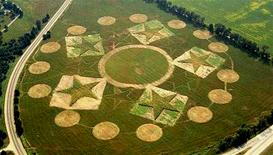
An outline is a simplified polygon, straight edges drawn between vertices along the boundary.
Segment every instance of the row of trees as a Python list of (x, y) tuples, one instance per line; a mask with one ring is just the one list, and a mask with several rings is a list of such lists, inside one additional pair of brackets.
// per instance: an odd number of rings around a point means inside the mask
[(239, 147), (250, 139), (263, 131), (267, 128), (273, 125), (273, 110), (270, 112), (266, 112), (262, 114), (259, 118), (257, 122), (250, 124), (246, 125), (242, 125), (233, 135), (228, 136), (221, 140), (220, 140), (216, 146), (216, 153), (220, 153), (225, 151), (233, 147)]
[(16, 132), (19, 137), (22, 136), (23, 132), (23, 130), (22, 123), (20, 119), (19, 104), (20, 93), (19, 90), (15, 90), (14, 103), (14, 116), (15, 122)]
[[(30, 32), (28, 32), (21, 36), (17, 39), (13, 39), (7, 42), (3, 42), (3, 35), (0, 31), (0, 98), (3, 94), (2, 89), (2, 82), (6, 79), (6, 75), (9, 69), (9, 64), (14, 61), (17, 57), (23, 54), (23, 50), (28, 46), (30, 45), (32, 40), (36, 37), (42, 28), (43, 24), (45, 24), (49, 19), (49, 15), (45, 15), (47, 16), (41, 20), (43, 21), (37, 20), (35, 24), (32, 28)], [(14, 109), (14, 113), (16, 129), (18, 136), (22, 135), (23, 131), (22, 124), (19, 118), (19, 105), (18, 107), (19, 102), (19, 98), (20, 94), (18, 90), (16, 90), (15, 93), (14, 103), (15, 105)], [(1, 143), (1, 130), (0, 132), (0, 145)]]
[(226, 25), (220, 24), (206, 24), (205, 22), (205, 18), (191, 11), (188, 11), (186, 8), (177, 6), (166, 0), (143, 0), (147, 3), (156, 3), (160, 9), (177, 16), (179, 18), (190, 23), (199, 28), (204, 29), (208, 29), (211, 33), (215, 35), (217, 39), (233, 46), (240, 49), (248, 54), (253, 57), (258, 58), (264, 62), (269, 64), (273, 64), (273, 57), (270, 55), (268, 46), (262, 46), (241, 36), (240, 34), (232, 32), (232, 29), (225, 26)]

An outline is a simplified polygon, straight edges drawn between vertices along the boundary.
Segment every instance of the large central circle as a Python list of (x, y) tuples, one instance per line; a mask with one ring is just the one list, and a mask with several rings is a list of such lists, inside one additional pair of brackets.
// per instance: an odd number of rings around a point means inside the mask
[(157, 47), (145, 45), (127, 45), (113, 50), (109, 52), (100, 60), (99, 65), (99, 70), (102, 77), (106, 78), (107, 81), (113, 85), (121, 88), (132, 87), (138, 89), (144, 89), (147, 85), (151, 85), (156, 86), (161, 84), (167, 80), (171, 75), (173, 73), (174, 67), (172, 63), (172, 58), (163, 50)]

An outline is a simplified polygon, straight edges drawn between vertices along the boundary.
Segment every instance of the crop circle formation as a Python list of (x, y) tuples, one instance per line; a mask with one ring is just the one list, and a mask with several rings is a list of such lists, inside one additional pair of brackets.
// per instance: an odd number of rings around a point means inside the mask
[(28, 91), (28, 95), (33, 98), (41, 98), (45, 97), (49, 95), (51, 91), (51, 87), (45, 84), (39, 84), (32, 86)]
[(109, 16), (106, 16), (99, 18), (97, 22), (101, 25), (106, 26), (108, 26), (114, 24), (116, 22), (116, 18)]
[(132, 21), (134, 23), (142, 23), (147, 21), (148, 19), (148, 17), (144, 14), (134, 14), (129, 17), (130, 21)]
[(67, 29), (67, 31), (69, 34), (76, 35), (80, 35), (86, 32), (87, 29), (86, 28), (82, 26), (76, 25), (77, 26), (72, 26)]
[(118, 135), (120, 131), (119, 127), (115, 124), (111, 122), (102, 122), (98, 124), (93, 128), (92, 132), (95, 138), (99, 139), (100, 140), (109, 140), (114, 138)]
[(168, 22), (168, 26), (174, 29), (182, 29), (186, 27), (186, 23), (180, 20), (172, 20)]
[(50, 69), (50, 64), (47, 62), (43, 61), (40, 61), (36, 62), (30, 65), (29, 68), (29, 72), (33, 74), (42, 74), (46, 72)]
[(201, 106), (197, 106), (190, 108), (187, 113), (188, 116), (191, 121), (198, 123), (206, 123), (210, 121), (213, 117), (213, 114), (209, 108)]
[(146, 142), (153, 142), (158, 140), (162, 137), (163, 133), (162, 129), (158, 126), (153, 124), (144, 124), (142, 125), (137, 129), (136, 134), (139, 139)]
[(80, 119), (80, 114), (74, 111), (70, 110), (65, 110), (67, 111), (64, 111), (58, 114), (55, 118), (55, 124), (61, 127), (71, 127), (79, 123)]
[(217, 77), (222, 81), (228, 83), (233, 83), (238, 81), (240, 77), (238, 73), (233, 70), (229, 69), (222, 69), (224, 70), (220, 70), (217, 74)]
[(209, 98), (213, 103), (222, 104), (226, 104), (230, 102), (231, 102), (232, 98), (232, 95), (228, 92), (224, 90), (220, 89), (214, 89), (216, 90), (212, 90), (211, 93), (210, 91), (208, 96)]
[(51, 53), (54, 53), (58, 51), (61, 47), (61, 45), (57, 42), (49, 42), (47, 43), (43, 45), (42, 45), (41, 49), (40, 49), (42, 53), (47, 53), (45, 54), (49, 53), (47, 54)]
[(228, 46), (222, 43), (218, 42), (213, 42), (209, 44), (208, 48), (212, 51), (218, 53), (223, 53), (228, 51), (229, 50)]
[(165, 51), (159, 48), (153, 46), (143, 45), (127, 45), (113, 50), (108, 53), (100, 60), (99, 65), (99, 69), (101, 76), (106, 78), (108, 82), (118, 87), (126, 88), (127, 87), (132, 87), (138, 89), (144, 89), (147, 85), (151, 85), (155, 86), (159, 85), (167, 80), (171, 75), (175, 67), (171, 63), (172, 59)]

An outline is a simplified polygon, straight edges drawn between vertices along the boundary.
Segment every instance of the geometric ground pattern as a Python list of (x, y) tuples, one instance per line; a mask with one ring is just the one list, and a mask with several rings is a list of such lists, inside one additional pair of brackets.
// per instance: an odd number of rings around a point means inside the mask
[(133, 108), (132, 108), (130, 113), (135, 115), (155, 121), (155, 122), (171, 126), (174, 126), (176, 122), (180, 117), (183, 111), (188, 99), (188, 97), (166, 90), (156, 87), (150, 86), (145, 90)]
[(61, 79), (58, 85), (55, 89), (52, 98), (50, 102), (50, 106), (57, 107), (65, 109), (88, 110), (98, 110), (101, 103), (102, 98), (104, 90), (106, 85), (106, 81), (102, 78), (98, 78), (84, 77), (77, 75), (72, 76), (64, 75)]
[(173, 64), (181, 68), (198, 76), (202, 78), (206, 78), (208, 75), (214, 71), (219, 67), (225, 62), (225, 59), (211, 52), (195, 47), (193, 47), (193, 48), (183, 54), (174, 60)]
[(156, 20), (152, 20), (152, 21), (145, 22), (145, 23), (134, 26), (128, 29), (128, 30), (131, 34), (133, 36), (144, 45), (147, 45), (155, 41), (172, 36), (175, 34), (173, 33), (164, 26), (160, 21)]
[(102, 39), (99, 34), (93, 34), (95, 35), (81, 36), (73, 36), (65, 37), (66, 43), (67, 53), (67, 57), (70, 58), (78, 57), (83, 56), (97, 56), (104, 55), (104, 49), (102, 45)]

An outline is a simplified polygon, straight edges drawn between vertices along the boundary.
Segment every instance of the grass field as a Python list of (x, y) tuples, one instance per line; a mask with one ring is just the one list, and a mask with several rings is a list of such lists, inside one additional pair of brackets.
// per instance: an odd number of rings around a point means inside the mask
[[(20, 102), (20, 112), (24, 130), (24, 136), (30, 145), (26, 150), (35, 150), (40, 154), (141, 154), (159, 154), (163, 153), (174, 154), (187, 154), (200, 148), (207, 146), (232, 133), (241, 125), (255, 120), (263, 111), (273, 108), (273, 83), (272, 79), (273, 71), (271, 67), (256, 61), (237, 49), (231, 47), (227, 53), (215, 53), (226, 60), (224, 64), (203, 79), (183, 69), (176, 67), (171, 77), (158, 87), (169, 92), (157, 90), (164, 94), (181, 94), (189, 98), (185, 106), (180, 106), (182, 113), (173, 126), (156, 123), (163, 131), (162, 137), (157, 141), (148, 143), (136, 138), (136, 130), (143, 124), (156, 122), (131, 114), (130, 112), (145, 90), (130, 88), (119, 88), (107, 83), (99, 110), (85, 111), (76, 110), (81, 116), (79, 124), (69, 128), (58, 127), (54, 122), (55, 116), (64, 110), (59, 108), (49, 107), (52, 93), (48, 96), (40, 99), (31, 98), (27, 92), (34, 85), (42, 83), (48, 85), (54, 90), (63, 75), (73, 75), (78, 74), (82, 76), (98, 78), (102, 76), (98, 70), (98, 64), (102, 56), (80, 56), (72, 58), (67, 57), (65, 36), (67, 36), (67, 28), (73, 25), (82, 25), (88, 29), (83, 35), (100, 34), (105, 52), (112, 51), (113, 43), (118, 47), (134, 44), (141, 44), (139, 40), (126, 31), (127, 29), (136, 25), (129, 20), (129, 16), (136, 13), (146, 14), (150, 20), (158, 20), (170, 31), (175, 35), (149, 43), (149, 45), (161, 48), (173, 59), (177, 58), (194, 47), (199, 47), (208, 51), (209, 40), (199, 40), (192, 35), (196, 29), (189, 25), (183, 29), (173, 29), (167, 26), (167, 22), (176, 18), (159, 10), (154, 4), (147, 4), (138, 0), (83, 0), (74, 1), (70, 8), (53, 29), (51, 41), (58, 41), (61, 45), (61, 50), (50, 54), (41, 53), (39, 49), (28, 62), (18, 85), (21, 93)], [(208, 97), (208, 93), (214, 89), (224, 89), (224, 84), (217, 77), (217, 72), (221, 69), (234, 68), (240, 76), (240, 80), (233, 84), (229, 84), (227, 90), (232, 94), (233, 100), (228, 104), (224, 105), (212, 104)], [(97, 123), (108, 121), (115, 123), (120, 129), (118, 136), (111, 140), (103, 141), (96, 138), (92, 135), (92, 129)], [(199, 124), (189, 120), (186, 113), (192, 106), (207, 106), (213, 113), (213, 119), (206, 123)], [(28, 73), (28, 66), (37, 61), (45, 61), (50, 63), (51, 69), (44, 74), (36, 75)], [(101, 16), (112, 16), (116, 18), (115, 24), (108, 26), (102, 26), (96, 22)], [(144, 60), (140, 66), (149, 67)], [(128, 64), (135, 63), (128, 58)], [(127, 55), (123, 57), (129, 58), (133, 55)], [(201, 65), (199, 61), (194, 66)], [(211, 56), (206, 54), (204, 59)], [(230, 63), (230, 56), (234, 63)], [(113, 65), (109, 66), (114, 69)]]
[(37, 20), (41, 20), (47, 13), (52, 16), (63, 2), (63, 0), (23, 0), (25, 1), (19, 0), (12, 0), (15, 4), (19, 6), (23, 11), (24, 15), (22, 19), (18, 19), (13, 25), (9, 27), (9, 31), (8, 32), (4, 34), (4, 40), (8, 40), (16, 38), (22, 35), (27, 32), (29, 32)]
[(262, 45), (270, 46), (270, 51), (273, 55), (273, 48), (272, 44), (273, 40), (273, 11), (272, 13), (273, 7), (273, 0), (245, 0), (241, 1), (233, 0), (229, 0), (228, 2), (224, 0), (182, 0), (184, 1), (178, 0), (168, 0), (175, 4), (180, 5), (184, 7), (189, 10), (193, 11), (201, 15), (206, 18), (206, 22), (211, 23), (222, 23), (226, 25), (235, 31), (248, 38), (249, 39), (254, 41)]

